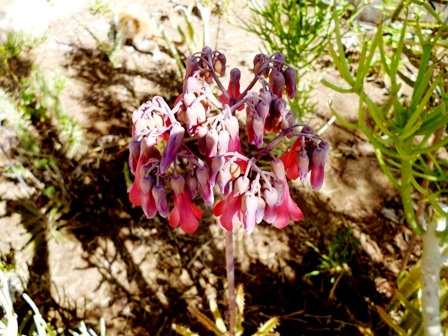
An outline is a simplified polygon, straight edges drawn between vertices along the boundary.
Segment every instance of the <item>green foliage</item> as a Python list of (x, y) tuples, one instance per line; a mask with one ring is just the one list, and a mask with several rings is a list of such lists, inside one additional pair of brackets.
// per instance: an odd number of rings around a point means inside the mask
[(328, 252), (323, 252), (317, 247), (309, 241), (304, 243), (320, 255), (320, 263), (315, 270), (306, 274), (305, 277), (309, 278), (320, 274), (327, 273), (332, 275), (331, 283), (335, 283), (336, 275), (338, 276), (351, 273), (349, 265), (354, 256), (354, 246), (357, 242), (351, 237), (351, 229), (347, 229), (343, 231), (337, 231), (335, 236), (326, 235), (328, 246)]
[[(447, 29), (447, 23), (433, 30), (422, 30), (418, 23), (411, 29), (406, 18), (400, 21), (397, 40), (390, 47), (383, 42), (383, 27), (379, 26), (373, 41), (366, 39), (363, 44), (355, 77), (350, 69), (344, 54), (344, 49), (338, 17), (335, 12), (334, 16), (336, 40), (336, 51), (331, 45), (330, 50), (336, 66), (349, 88), (341, 88), (323, 80), (324, 84), (340, 93), (355, 93), (360, 97), (358, 123), (349, 123), (332, 109), (335, 116), (342, 125), (352, 129), (360, 129), (367, 137), (374, 147), (377, 158), (383, 171), (389, 179), (400, 191), (408, 224), (418, 234), (423, 233), (423, 227), (418, 223), (412, 203), (412, 195), (414, 191), (421, 193), (425, 199), (440, 215), (448, 217), (438, 204), (437, 200), (445, 198), (448, 194), (444, 186), (448, 181), (446, 173), (448, 162), (438, 158), (438, 150), (448, 144), (446, 129), (448, 122), (448, 95), (446, 91), (446, 70), (442, 62), (438, 62), (440, 44), (447, 42), (440, 38)], [(364, 82), (372, 70), (374, 55), (380, 55), (381, 71), (386, 80), (389, 97), (383, 105), (377, 105), (364, 90)], [(403, 54), (415, 64), (418, 69), (416, 78), (412, 79), (404, 74)], [(400, 90), (403, 85), (403, 81), (411, 86), (412, 90), (410, 97), (402, 97)], [(372, 131), (368, 126), (368, 119), (364, 112), (366, 108), (375, 125)], [(396, 168), (400, 171), (401, 182), (392, 173)], [(430, 183), (429, 189), (422, 187), (424, 179)], [(415, 42), (407, 38), (414, 35)], [(425, 10), (424, 6), (419, 10)]]
[[(209, 299), (210, 309), (214, 318), (214, 321), (198, 310), (193, 308), (188, 308), (189, 312), (207, 329), (217, 336), (227, 336), (231, 333), (228, 331), (217, 305), (215, 299)], [(242, 323), (244, 319), (244, 293), (243, 286), (238, 286), (236, 295), (237, 317), (236, 329), (234, 335), (239, 336), (243, 335), (243, 328)], [(270, 319), (258, 328), (257, 332), (252, 336), (273, 336), (278, 335), (272, 331), (278, 326), (278, 319), (274, 317)], [(198, 336), (199, 334), (193, 332), (187, 327), (174, 324), (172, 326), (174, 331), (183, 336)]]
[[(413, 266), (409, 272), (403, 272), (398, 279), (397, 289), (393, 298), (385, 310), (378, 306), (376, 308), (383, 320), (394, 330), (400, 335), (423, 335), (423, 327), (421, 310), (421, 298), (419, 294), (421, 283), (420, 275), (421, 271), (421, 263), (419, 262)], [(440, 312), (442, 312), (441, 318), (442, 322), (448, 318), (448, 284), (446, 280), (442, 278), (440, 285)]]
[[(297, 72), (298, 90), (295, 98), (291, 103), (291, 107), (296, 111), (300, 119), (313, 110), (313, 106), (309, 101), (311, 91), (313, 87), (313, 80), (305, 79), (305, 75), (311, 70), (327, 47), (331, 34), (331, 9), (321, 0), (308, 0), (304, 1), (288, 0), (269, 0), (269, 4), (265, 6), (256, 1), (250, 1), (253, 18), (249, 23), (242, 22), (244, 28), (248, 31), (261, 38), (266, 53), (281, 52), (289, 64), (296, 67)], [(345, 2), (338, 2), (338, 14), (340, 17), (346, 8)]]
[[(23, 295), (24, 300), (28, 303), (32, 311), (32, 315), (29, 315), (20, 322), (15, 312), (13, 303), (15, 299), (10, 291), (7, 273), (0, 262), (0, 308), (4, 311), (4, 315), (0, 320), (0, 335), (12, 336), (19, 335), (40, 336), (51, 336), (64, 335), (64, 332), (58, 332), (51, 324), (44, 320), (38, 308), (31, 298), (25, 293)], [(87, 328), (84, 322), (81, 322), (78, 330), (68, 330), (69, 334), (77, 336), (99, 336), (91, 328)], [(106, 329), (104, 320), (100, 319), (100, 336), (106, 336)], [(31, 327), (29, 321), (32, 316)], [(25, 326), (30, 329), (25, 330)]]
[(103, 0), (94, 0), (93, 3), (90, 8), (91, 12), (95, 15), (103, 15), (103, 16), (107, 15), (111, 13), (111, 9), (107, 1)]

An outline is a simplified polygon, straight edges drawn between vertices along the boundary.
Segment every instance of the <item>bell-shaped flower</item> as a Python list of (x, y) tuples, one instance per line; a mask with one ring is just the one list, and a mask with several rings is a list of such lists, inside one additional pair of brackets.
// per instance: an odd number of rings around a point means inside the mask
[(176, 228), (180, 225), (182, 230), (187, 233), (194, 233), (197, 229), (199, 225), (198, 219), (202, 219), (202, 212), (196, 205), (192, 204), (188, 195), (185, 191), (180, 191), (178, 192), (174, 192), (174, 206), (170, 213), (169, 218), (169, 223), (172, 227)]
[(213, 214), (219, 218), (219, 222), (221, 226), (224, 230), (229, 231), (233, 230), (242, 220), (241, 206), (242, 200), (242, 195), (235, 195), (232, 191), (227, 198), (217, 203), (213, 209)]
[(318, 190), (322, 187), (324, 178), (324, 166), (326, 159), (326, 154), (325, 150), (319, 147), (315, 148), (312, 154), (312, 161), (311, 176), (310, 181), (311, 185), (314, 190)]
[(258, 197), (252, 194), (246, 194), (245, 196), (244, 194), (242, 201), (243, 223), (245, 230), (248, 234), (252, 233), (253, 229), (254, 229), (256, 221), (256, 214), (258, 206)]
[(219, 138), (218, 134), (216, 130), (212, 128), (213, 129), (209, 130), (205, 137), (206, 141), (206, 156), (210, 158), (215, 156), (217, 153)]
[(305, 181), (309, 170), (309, 158), (306, 151), (302, 149), (298, 154), (297, 157), (297, 162), (300, 180), (303, 182)]
[(131, 173), (135, 175), (135, 171), (137, 167), (138, 160), (140, 156), (140, 141), (135, 140), (131, 140), (129, 144), (129, 153), (130, 151), (129, 158), (129, 166)]
[(157, 185), (152, 188), (152, 194), (154, 198), (158, 212), (163, 218), (167, 218), (169, 211), (169, 205), (166, 196), (166, 192), (165, 188), (161, 185)]
[(221, 155), (227, 153), (229, 145), (230, 140), (230, 136), (228, 131), (226, 130), (222, 130), (219, 132), (218, 139), (218, 154)]
[(212, 188), (215, 186), (216, 180), (219, 172), (224, 165), (225, 164), (225, 160), (224, 156), (219, 155), (215, 155), (211, 161), (210, 168), (210, 173), (209, 182)]
[(172, 127), (167, 145), (164, 150), (162, 156), (160, 163), (159, 170), (161, 174), (164, 174), (169, 168), (171, 164), (176, 158), (179, 148), (183, 141), (185, 130), (181, 125), (177, 123), (172, 125)]
[(301, 147), (301, 139), (302, 138), (298, 137), (289, 150), (289, 151), (279, 158), (283, 161), (286, 172), (287, 177), (290, 179), (294, 180), (298, 178), (300, 174), (299, 173), (298, 162), (297, 158), (298, 154), (298, 151)]
[(286, 174), (284, 165), (282, 160), (277, 159), (273, 159), (270, 164), (271, 170), (279, 179), (283, 180), (283, 179), (285, 175)]
[[(299, 221), (303, 218), (303, 214), (301, 210), (290, 196), (289, 189), (286, 178), (282, 181), (284, 186), (283, 201), (276, 206), (276, 214), (275, 218), (272, 222), (273, 226), (280, 229), (286, 227), (289, 223), (290, 219), (295, 221)], [(266, 210), (265, 215), (266, 217)], [(269, 206), (266, 207), (269, 208)]]
[(190, 199), (194, 199), (196, 197), (198, 189), (198, 181), (196, 177), (193, 173), (190, 173), (187, 177), (186, 182), (186, 186), (188, 194), (190, 198)]
[(272, 69), (270, 76), (269, 81), (273, 94), (277, 95), (278, 98), (282, 98), (283, 91), (285, 87), (285, 79), (282, 73), (274, 69)]
[(209, 176), (209, 170), (204, 166), (205, 167), (201, 167), (197, 168), (196, 173), (197, 179), (200, 186), (200, 189), (201, 195), (205, 203), (210, 206), (214, 204), (214, 198), (213, 189), (211, 186)]

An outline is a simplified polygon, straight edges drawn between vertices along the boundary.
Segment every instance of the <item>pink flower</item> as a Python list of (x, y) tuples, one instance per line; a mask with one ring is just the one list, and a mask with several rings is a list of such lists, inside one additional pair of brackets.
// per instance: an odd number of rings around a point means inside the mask
[(283, 161), (286, 172), (287, 177), (290, 179), (294, 180), (298, 178), (300, 174), (298, 165), (297, 160), (298, 150), (301, 146), (301, 139), (299, 136), (293, 144), (289, 151), (279, 158)]
[[(291, 217), (294, 221), (298, 221), (302, 220), (304, 216), (301, 210), (290, 196), (289, 189), (286, 178), (283, 179), (284, 189), (283, 199), (282, 203), (276, 206), (276, 214), (275, 218), (272, 222), (273, 226), (280, 229), (286, 227), (289, 223)], [(270, 209), (268, 213), (271, 213), (272, 209)], [(267, 206), (267, 209), (272, 207)]]
[(231, 231), (237, 224), (242, 222), (242, 214), (241, 210), (242, 200), (242, 195), (235, 196), (234, 192), (231, 192), (227, 198), (217, 203), (213, 210), (213, 214), (219, 218), (219, 222), (222, 228), (227, 231)]
[(170, 225), (175, 228), (179, 226), (179, 223), (182, 230), (187, 233), (194, 233), (197, 229), (199, 225), (198, 219), (202, 219), (202, 211), (195, 205), (190, 202), (190, 198), (186, 192), (179, 192), (174, 194), (174, 207), (170, 213), (169, 220)]

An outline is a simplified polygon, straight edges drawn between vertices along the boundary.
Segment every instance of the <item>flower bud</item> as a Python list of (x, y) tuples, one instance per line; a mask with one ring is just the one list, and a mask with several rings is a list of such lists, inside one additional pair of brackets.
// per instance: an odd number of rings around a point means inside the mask
[(190, 105), (195, 101), (197, 97), (196, 96), (193, 92), (186, 92), (183, 97), (183, 102), (186, 107), (192, 106)]
[(301, 181), (305, 181), (309, 170), (309, 158), (306, 152), (307, 151), (302, 150), (299, 153), (298, 157), (297, 155), (297, 163), (299, 172), (299, 176)]
[(224, 76), (226, 68), (226, 58), (224, 54), (220, 53), (213, 59), (214, 70), (221, 76)]
[(270, 104), (266, 104), (264, 101), (260, 101), (257, 106), (256, 110), (259, 117), (263, 122), (263, 126), (264, 124), (264, 122), (269, 113), (270, 108)]
[(206, 136), (208, 132), (208, 131), (207, 127), (203, 126), (201, 126), (197, 128), (197, 132), (196, 135), (198, 139), (198, 142), (199, 152), (204, 155), (206, 152)]
[(217, 153), (218, 144), (219, 138), (217, 131), (214, 129), (210, 129), (206, 136), (206, 153), (207, 157), (214, 157)]
[(303, 127), (301, 131), (301, 133), (306, 134), (314, 134), (314, 131), (312, 127), (307, 125)]
[(278, 178), (278, 179), (283, 180), (283, 179), (285, 176), (285, 169), (284, 165), (282, 161), (278, 159), (273, 159), (270, 164), (271, 170)]
[(169, 209), (169, 205), (167, 201), (165, 188), (161, 185), (157, 185), (152, 188), (152, 194), (154, 198), (158, 212), (164, 218), (168, 217)]
[(266, 205), (265, 201), (260, 197), (258, 197), (258, 201), (256, 213), (256, 223), (259, 224), (263, 219), (265, 211)]
[(164, 150), (160, 163), (159, 170), (161, 174), (164, 174), (169, 168), (171, 164), (176, 158), (177, 153), (180, 146), (183, 141), (185, 129), (179, 124), (173, 124), (172, 127), (167, 145)]
[(271, 187), (267, 187), (263, 192), (263, 196), (265, 201), (267, 205), (272, 207), (273, 206), (277, 203), (278, 197), (278, 193), (276, 189)]
[(267, 205), (264, 210), (264, 216), (263, 218), (267, 223), (272, 224), (276, 218), (277, 212), (277, 207), (276, 205), (272, 206), (269, 206)]
[(325, 141), (321, 141), (319, 144), (319, 148), (322, 148), (324, 152), (323, 161), (322, 159), (323, 165), (325, 165), (327, 160), (329, 151), (330, 149), (330, 145)]
[(140, 182), (140, 187), (141, 189), (143, 194), (148, 194), (151, 189), (153, 185), (153, 179), (150, 175), (146, 176), (145, 175), (141, 175)]
[(325, 157), (325, 153), (323, 149), (319, 147), (317, 148), (315, 148), (312, 154), (312, 162), (314, 167), (323, 166), (324, 161)]
[(289, 98), (292, 99), (294, 98), (296, 91), (296, 72), (294, 68), (290, 67), (288, 67), (283, 73), (285, 80), (286, 91)]
[(224, 165), (225, 161), (225, 159), (224, 157), (220, 155), (217, 155), (212, 158), (210, 169), (211, 167), (210, 174), (209, 182), (212, 188), (215, 184), (216, 183), (216, 179), (219, 172)]
[(281, 180), (276, 180), (278, 179), (274, 180), (273, 186), (277, 191), (278, 195), (278, 199), (277, 200), (276, 205), (279, 205), (283, 203), (284, 198), (285, 186), (283, 181)]
[(250, 184), (250, 180), (245, 176), (240, 176), (234, 183), (234, 193), (237, 197), (237, 195), (245, 193), (248, 189)]
[(134, 140), (132, 140), (129, 144), (129, 153), (130, 151), (129, 158), (129, 166), (132, 173), (133, 174), (135, 174), (135, 172), (140, 154), (140, 145), (141, 147), (140, 141)]
[(176, 174), (178, 175), (173, 175), (170, 179), (170, 183), (171, 187), (176, 194), (178, 194), (184, 192), (185, 186), (185, 180), (182, 175)]
[(254, 195), (245, 195), (243, 198), (242, 202), (243, 214), (243, 223), (245, 230), (248, 234), (252, 233), (253, 230), (255, 225), (256, 218), (256, 213), (258, 205), (258, 199), (259, 198)]
[(257, 118), (253, 120), (253, 124), (254, 138), (252, 142), (250, 143), (254, 144), (257, 148), (261, 148), (263, 145), (263, 138), (264, 128), (264, 124), (262, 120)]
[(226, 130), (222, 130), (219, 132), (218, 149), (218, 154), (222, 155), (228, 152), (228, 148), (230, 137), (229, 132)]
[(269, 80), (269, 81), (273, 95), (274, 94), (279, 98), (283, 97), (282, 96), (283, 91), (285, 87), (285, 79), (281, 72), (278, 71), (274, 69), (271, 72)]
[(273, 105), (276, 117), (277, 116), (283, 116), (285, 109), (286, 111), (287, 105), (287, 104), (285, 100), (281, 98), (279, 98), (275, 100)]
[(262, 101), (269, 106), (271, 106), (270, 105), (272, 101), (272, 94), (268, 91), (262, 91), (259, 95), (260, 100)]
[(189, 78), (190, 77), (198, 70), (199, 70), (199, 66), (197, 60), (195, 56), (191, 55), (186, 60), (186, 70), (185, 79)]
[(190, 199), (194, 199), (196, 197), (197, 193), (198, 185), (198, 181), (195, 175), (191, 173), (187, 176), (186, 183), (187, 191), (190, 198)]
[(235, 139), (235, 137), (239, 135), (239, 126), (238, 119), (234, 116), (233, 115), (226, 119), (225, 120), (225, 127), (226, 129), (229, 133), (231, 139)]
[(274, 68), (278, 71), (282, 71), (281, 70), (286, 63), (284, 55), (278, 52), (274, 53), (272, 60)]
[(221, 193), (224, 194), (226, 193), (226, 189), (228, 188), (227, 184), (228, 184), (232, 177), (230, 172), (229, 169), (224, 169), (219, 171), (216, 183), (217, 183), (218, 187), (219, 188)]
[(235, 68), (233, 68), (230, 73), (230, 79), (229, 83), (228, 92), (229, 95), (231, 100), (230, 103), (233, 104), (233, 101), (237, 99), (239, 97), (240, 93), (240, 83), (241, 73), (239, 69)]

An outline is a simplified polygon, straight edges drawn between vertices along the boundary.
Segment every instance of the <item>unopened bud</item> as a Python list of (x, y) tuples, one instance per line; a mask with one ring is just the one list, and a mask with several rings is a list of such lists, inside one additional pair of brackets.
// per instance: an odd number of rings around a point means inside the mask
[(279, 98), (283, 97), (282, 96), (282, 93), (285, 87), (285, 79), (281, 72), (278, 71), (274, 69), (271, 72), (269, 80), (272, 92)]
[(267, 116), (268, 116), (270, 108), (270, 104), (266, 104), (264, 101), (260, 101), (257, 106), (257, 113), (261, 120), (265, 121)]
[(300, 179), (302, 182), (306, 180), (306, 177), (308, 173), (309, 169), (309, 158), (306, 152), (307, 151), (301, 150), (298, 156), (297, 157), (297, 162), (298, 166), (299, 174)]
[(283, 181), (281, 180), (276, 180), (278, 179), (274, 180), (273, 186), (277, 191), (278, 195), (278, 199), (277, 200), (276, 205), (279, 205), (283, 203), (284, 197), (285, 186)]
[(290, 67), (287, 67), (283, 74), (285, 79), (285, 81), (286, 91), (289, 98), (292, 99), (294, 98), (296, 91), (296, 72), (294, 68)]
[(217, 181), (216, 181), (221, 193), (225, 193), (225, 190), (227, 185), (231, 179), (231, 177), (232, 177), (230, 172), (229, 169), (222, 169), (218, 174)]
[(193, 174), (189, 174), (187, 177), (186, 181), (187, 191), (190, 198), (190, 199), (194, 199), (196, 197), (197, 193), (198, 185), (198, 181), (195, 175)]
[(198, 181), (200, 185), (205, 185), (209, 183), (209, 171), (205, 166), (203, 167), (199, 167), (196, 172), (196, 174)]
[(191, 77), (194, 73), (196, 71), (199, 69), (199, 66), (195, 56), (192, 55), (188, 57), (186, 61), (186, 71), (185, 78), (187, 78)]
[(232, 139), (236, 139), (234, 138), (239, 135), (239, 126), (238, 119), (234, 116), (233, 115), (231, 116), (225, 120), (225, 127), (229, 134)]
[(325, 157), (325, 153), (323, 149), (321, 148), (315, 148), (312, 154), (312, 159), (313, 167), (316, 167), (323, 166), (324, 161)]
[(277, 116), (282, 116), (287, 107), (287, 104), (285, 100), (281, 98), (279, 98), (275, 100), (273, 105), (276, 117)]
[(269, 106), (271, 104), (272, 100), (272, 94), (268, 91), (264, 91), (259, 94), (259, 99)]
[(149, 174), (148, 176), (142, 175), (140, 181), (140, 187), (142, 191), (143, 194), (147, 194), (151, 189), (153, 185), (153, 179)]
[(263, 219), (265, 211), (266, 205), (265, 201), (260, 197), (259, 196), (258, 201), (256, 213), (256, 223), (259, 224)]
[(226, 58), (224, 54), (220, 53), (214, 58), (213, 62), (214, 68), (214, 69), (220, 76), (224, 76), (226, 68)]
[(285, 170), (284, 165), (282, 161), (278, 159), (273, 159), (270, 164), (271, 170), (278, 178), (278, 179), (283, 180), (285, 176)]
[(219, 132), (218, 149), (218, 154), (222, 155), (228, 152), (228, 148), (230, 137), (229, 132), (226, 130), (222, 130)]
[(263, 192), (263, 196), (265, 201), (267, 205), (272, 207), (273, 206), (277, 203), (278, 197), (278, 193), (276, 189), (271, 187), (267, 187)]
[(307, 125), (303, 127), (301, 131), (301, 133), (306, 134), (314, 134), (314, 131), (312, 127)]
[(178, 175), (173, 175), (170, 179), (170, 183), (171, 187), (176, 194), (178, 194), (182, 192), (184, 192), (185, 186), (185, 180), (182, 175), (176, 174)]
[(217, 153), (218, 144), (219, 138), (217, 131), (214, 129), (212, 129), (207, 133), (206, 138), (206, 153), (207, 157), (212, 157), (216, 155)]
[(248, 189), (250, 184), (250, 180), (245, 176), (241, 176), (235, 181), (234, 186), (234, 191), (235, 195), (237, 195), (245, 193)]
[(225, 162), (225, 158), (224, 157), (220, 155), (215, 155), (217, 156), (214, 156), (211, 163), (210, 176), (210, 184), (213, 188), (215, 184), (217, 176), (219, 172), (223, 166)]
[(262, 120), (257, 118), (253, 120), (253, 124), (254, 138), (253, 144), (258, 148), (261, 148), (263, 144), (263, 143), (264, 124)]
[(165, 188), (161, 185), (157, 185), (152, 188), (152, 194), (155, 200), (156, 206), (159, 213), (163, 218), (167, 218), (169, 211), (169, 205), (166, 198), (166, 192)]

